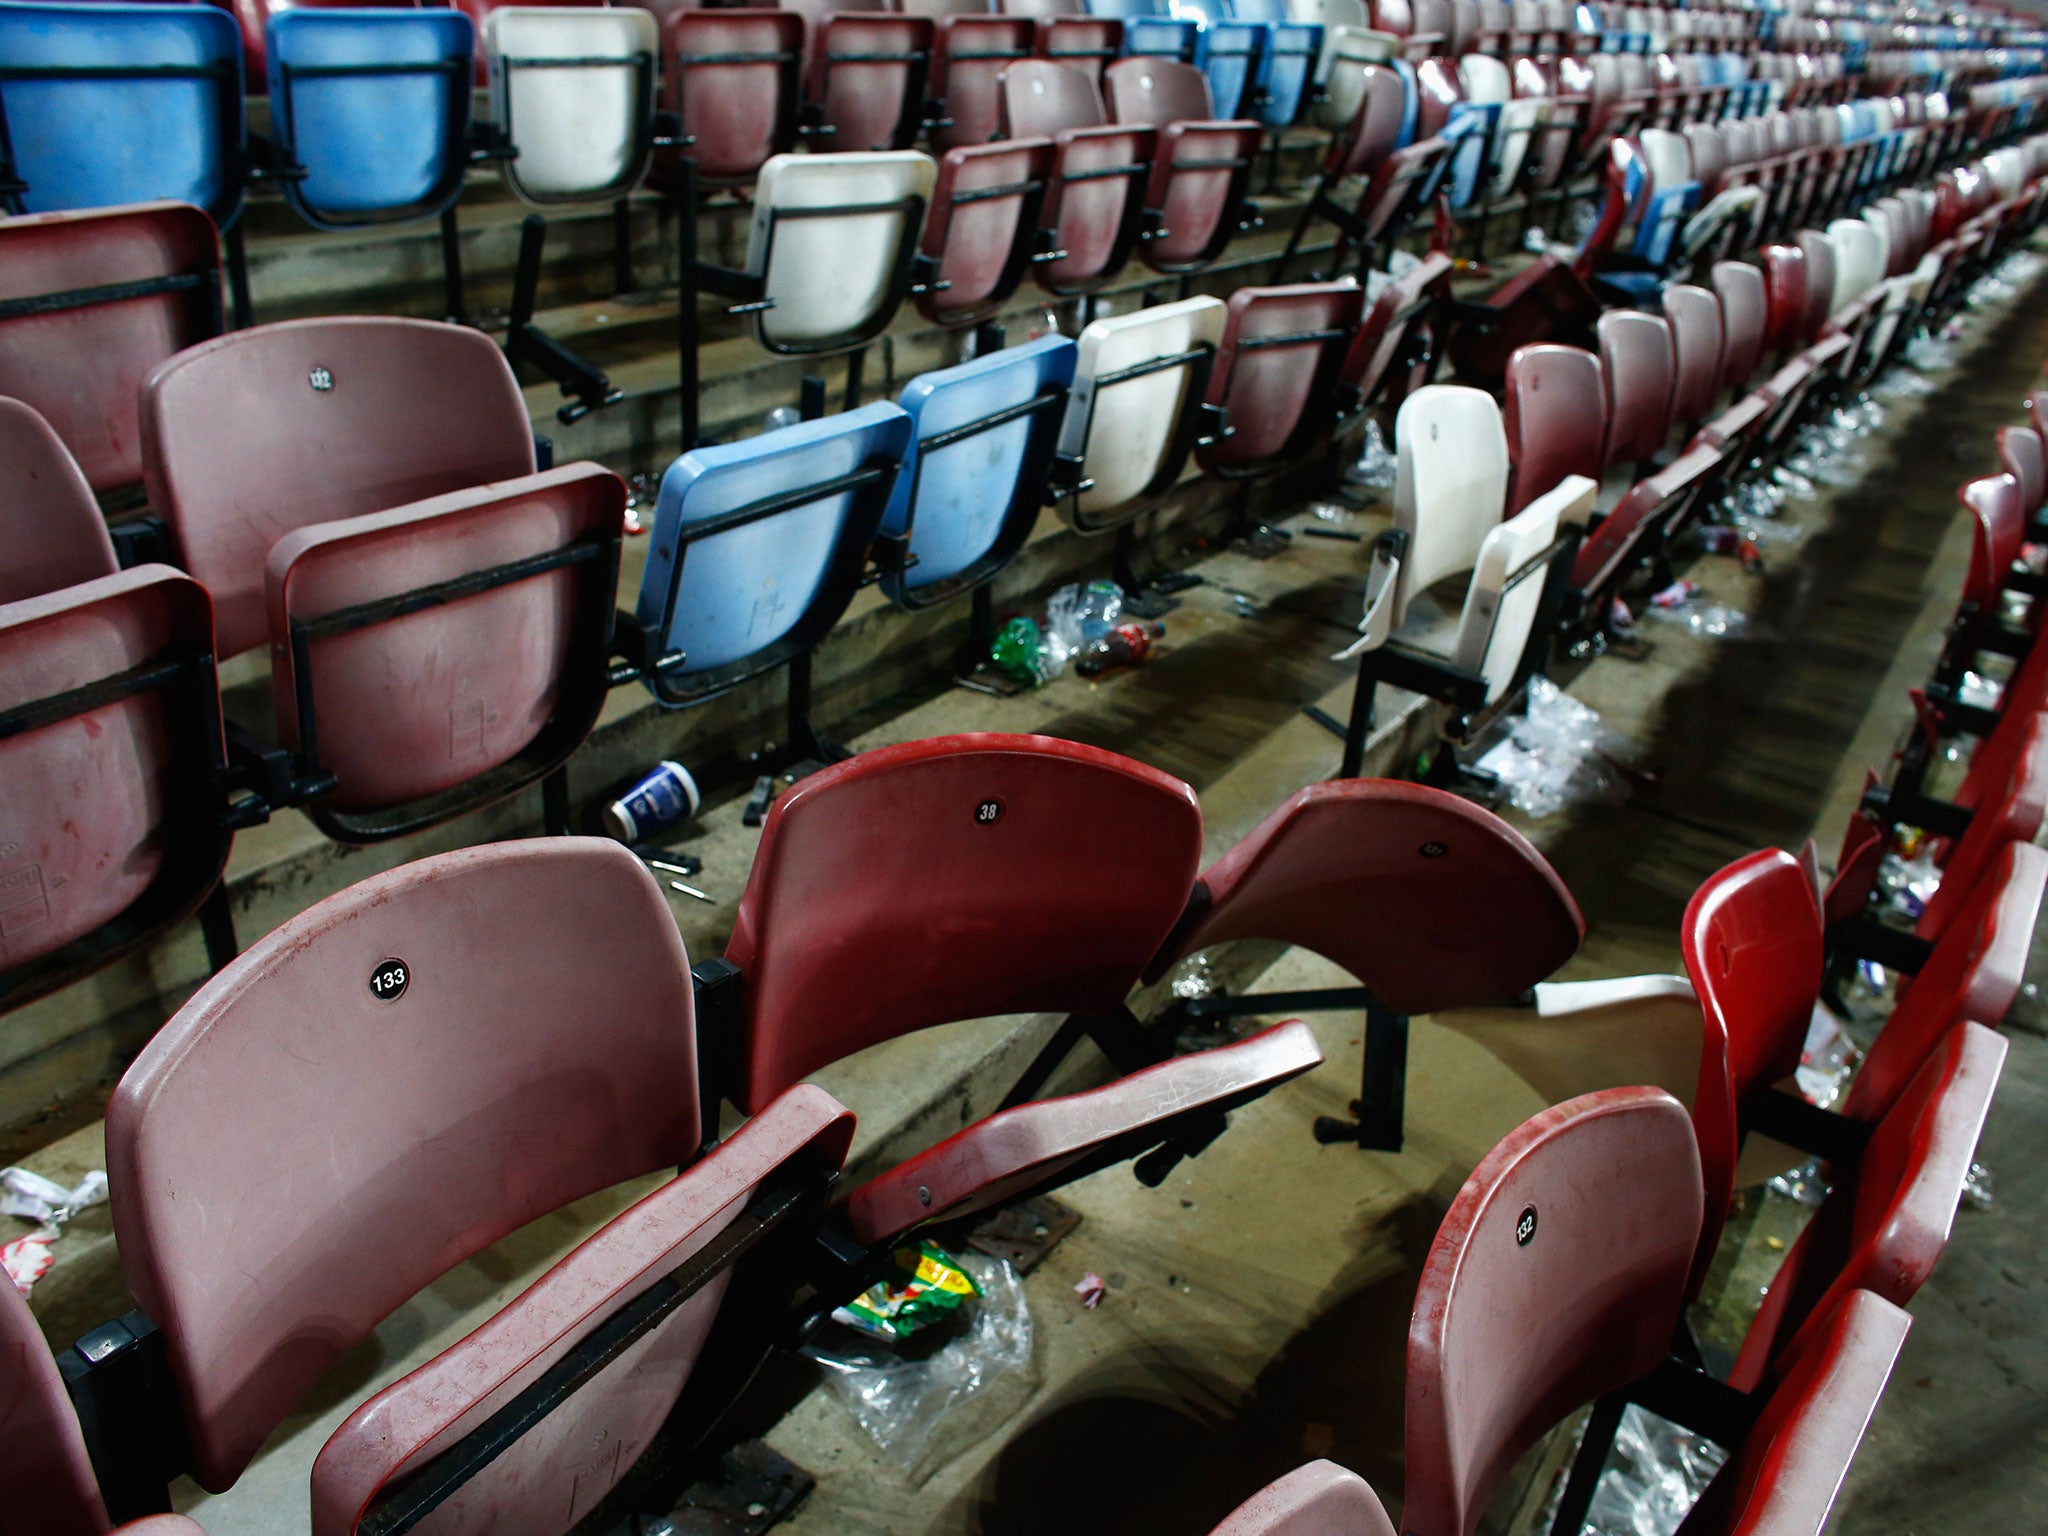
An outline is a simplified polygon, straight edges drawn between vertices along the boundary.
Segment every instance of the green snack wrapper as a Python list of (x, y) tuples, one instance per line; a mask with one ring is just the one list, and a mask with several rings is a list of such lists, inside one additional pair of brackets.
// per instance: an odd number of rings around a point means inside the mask
[(1045, 642), (1036, 622), (1028, 617), (1015, 617), (1004, 624), (990, 644), (990, 663), (1003, 675), (1027, 687), (1037, 687), (1045, 681), (1044, 658)]
[(896, 1250), (894, 1257), (898, 1275), (875, 1285), (847, 1304), (834, 1310), (834, 1319), (865, 1334), (891, 1342), (905, 1339), (922, 1327), (953, 1314), (968, 1297), (980, 1295), (978, 1286), (950, 1255), (929, 1241)]

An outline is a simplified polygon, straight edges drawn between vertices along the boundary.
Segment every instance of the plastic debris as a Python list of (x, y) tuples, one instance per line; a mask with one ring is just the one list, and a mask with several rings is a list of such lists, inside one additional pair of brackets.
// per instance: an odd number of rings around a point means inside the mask
[(946, 1251), (927, 1240), (914, 1248), (899, 1249), (894, 1256), (897, 1273), (891, 1279), (879, 1282), (831, 1314), (834, 1320), (869, 1336), (888, 1341), (899, 1341), (955, 1312), (967, 1298), (980, 1294), (973, 1281)]
[(1084, 584), (1070, 583), (1056, 590), (1048, 601), (1044, 631), (1047, 639), (1049, 676), (1059, 676), (1070, 660), (1115, 628), (1122, 618), (1123, 590), (1113, 581), (1097, 580)]
[(1595, 1536), (1672, 1536), (1728, 1456), (1724, 1448), (1632, 1404), (1623, 1414), (1614, 1445), (1588, 1511), (1585, 1530)]
[(1802, 1096), (1818, 1108), (1830, 1108), (1840, 1096), (1862, 1055), (1836, 1018), (1823, 1007), (1816, 1005), (1812, 1012), (1799, 1063), (1795, 1070), (1795, 1082)]
[(1084, 1273), (1072, 1288), (1083, 1306), (1091, 1310), (1096, 1309), (1106, 1294), (1106, 1285), (1100, 1276), (1091, 1271)]
[(990, 664), (1003, 676), (1026, 687), (1038, 687), (1055, 674), (1057, 669), (1050, 666), (1046, 639), (1036, 622), (1029, 617), (1019, 616), (1009, 620), (999, 629), (990, 646)]
[(1962, 1190), (1963, 1202), (1974, 1209), (1990, 1209), (1994, 1205), (1993, 1177), (1991, 1171), (1981, 1162), (1973, 1161), (1967, 1171)]
[(54, 1262), (52, 1247), (66, 1223), (83, 1210), (107, 1200), (108, 1182), (104, 1171), (90, 1171), (77, 1185), (69, 1188), (23, 1167), (0, 1168), (0, 1213), (39, 1223), (35, 1231), (0, 1246), (0, 1266), (25, 1298)]
[(1388, 445), (1376, 419), (1367, 419), (1360, 457), (1345, 469), (1344, 478), (1346, 484), (1370, 490), (1391, 490), (1395, 483), (1398, 460)]
[(1166, 627), (1162, 622), (1141, 620), (1123, 623), (1089, 643), (1076, 663), (1076, 671), (1081, 676), (1094, 677), (1111, 670), (1140, 665), (1148, 659), (1154, 642), (1165, 635)]
[(1743, 611), (1721, 603), (1703, 602), (1694, 597), (1680, 603), (1665, 605), (1653, 605), (1653, 611), (1664, 621), (1682, 625), (1695, 633), (1714, 638), (1738, 638), (1746, 632), (1749, 619)]
[(1922, 850), (1914, 854), (1888, 853), (1880, 860), (1877, 878), (1877, 886), (1884, 905), (1908, 918), (1916, 921), (1924, 912), (1926, 904), (1940, 885), (1941, 869), (1928, 852)]
[(1037, 1386), (1032, 1319), (1022, 1283), (1007, 1262), (970, 1253), (958, 1261), (979, 1292), (943, 1324), (924, 1329), (902, 1344), (892, 1344), (844, 1329), (827, 1331), (804, 1349), (821, 1367), (830, 1390), (914, 1488), (960, 1451), (986, 1439), (1023, 1406)]
[(1668, 610), (1680, 608), (1691, 602), (1699, 593), (1700, 589), (1697, 583), (1687, 580), (1678, 580), (1653, 595), (1648, 602), (1652, 609)]
[(1626, 782), (1610, 760), (1625, 744), (1602, 724), (1599, 714), (1562, 691), (1541, 673), (1529, 680), (1525, 715), (1513, 723), (1510, 736), (1483, 755), (1476, 768), (1494, 777), (1515, 808), (1532, 817), (1543, 817), (1578, 804), (1619, 801), (1627, 796)]
[(1191, 1000), (1211, 996), (1215, 989), (1215, 981), (1205, 952), (1198, 952), (1179, 963), (1171, 974), (1169, 985), (1171, 993), (1176, 999)]

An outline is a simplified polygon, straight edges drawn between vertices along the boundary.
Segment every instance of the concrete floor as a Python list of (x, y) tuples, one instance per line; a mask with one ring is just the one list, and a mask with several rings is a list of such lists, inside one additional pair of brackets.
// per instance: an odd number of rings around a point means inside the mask
[[(1199, 1533), (1264, 1481), (1311, 1456), (1329, 1456), (1362, 1472), (1399, 1507), (1402, 1353), (1416, 1274), (1445, 1204), (1489, 1144), (1546, 1100), (1463, 1035), (1419, 1021), (1411, 1051), (1408, 1147), (1397, 1157), (1315, 1145), (1307, 1128), (1354, 1093), (1361, 1020), (1338, 1012), (1313, 1019), (1329, 1063), (1236, 1115), (1229, 1134), (1154, 1191), (1114, 1168), (1065, 1192), (1084, 1223), (1025, 1284), (1037, 1330), (1034, 1378), (948, 1422), (943, 1462), (920, 1483), (878, 1451), (802, 1360), (779, 1363), (744, 1405), (769, 1440), (820, 1478), (791, 1536), (976, 1532), (1009, 1536), (1086, 1526), (1138, 1536)], [(1525, 824), (1581, 900), (1590, 937), (1569, 978), (1676, 969), (1678, 915), (1701, 878), (1757, 845), (1834, 841), (1865, 764), (1880, 764), (1905, 723), (1903, 685), (1924, 675), (1968, 555), (1952, 499), (1956, 482), (1991, 465), (1991, 428), (2014, 418), (2048, 348), (2043, 286), (1992, 324), (1968, 366), (1927, 400), (1894, 407), (1913, 427), (1881, 442), (1861, 484), (1824, 507), (1792, 507), (1762, 579), (1707, 559), (1692, 574), (1753, 617), (1746, 639), (1718, 642), (1660, 626), (1647, 661), (1599, 660), (1572, 687), (1634, 745), (1631, 799)], [(2048, 1175), (2029, 1155), (2048, 1135), (2048, 1044), (2021, 1018), (1982, 1156), (1998, 1178), (1994, 1208), (1962, 1213), (1949, 1254), (1915, 1307), (1916, 1325), (1833, 1528), (1881, 1536), (1957, 1528), (2048, 1530), (2048, 1306), (2038, 1260)], [(1356, 606), (1355, 575), (1221, 556), (1162, 662), (1109, 686), (1063, 690), (1009, 705), (960, 694), (929, 701), (861, 739), (862, 745), (965, 728), (1038, 729), (1110, 746), (1184, 776), (1201, 791), (1214, 854), (1291, 787), (1330, 771), (1335, 746), (1297, 712), (1305, 697), (1342, 703), (1341, 671), (1321, 659)], [(534, 1227), (435, 1286), (329, 1380), (230, 1496), (184, 1498), (214, 1536), (303, 1529), (305, 1468), (348, 1404), (452, 1340), (633, 1192), (618, 1191)], [(936, 1034), (854, 1063), (831, 1086), (858, 1110), (894, 1078), (927, 1071)], [(1262, 991), (1342, 982), (1323, 961), (1290, 952), (1264, 972)], [(1001, 1021), (946, 1035), (957, 1058), (994, 1053), (1016, 1030)], [(1268, 618), (1234, 620), (1223, 586), (1274, 595)], [(1086, 1310), (1071, 1289), (1089, 1271), (1107, 1282), (1102, 1306)], [(1500, 1529), (1522, 1529), (1524, 1497), (1495, 1512)], [(717, 934), (724, 911), (694, 920)]]

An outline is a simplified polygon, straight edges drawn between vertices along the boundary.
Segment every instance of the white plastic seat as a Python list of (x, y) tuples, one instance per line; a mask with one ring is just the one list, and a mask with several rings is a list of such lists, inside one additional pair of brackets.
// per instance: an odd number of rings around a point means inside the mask
[(1548, 115), (1549, 103), (1546, 97), (1515, 97), (1511, 70), (1503, 60), (1486, 55), (1472, 54), (1460, 61), (1459, 69), (1468, 102), (1500, 105), (1486, 173), (1487, 196), (1497, 198), (1513, 188), (1519, 178), (1533, 137)]
[(1355, 117), (1363, 99), (1362, 72), (1367, 65), (1386, 65), (1398, 56), (1401, 38), (1363, 26), (1338, 25), (1326, 28), (1317, 66), (1317, 84), (1323, 88), (1324, 98), (1314, 103), (1313, 120), (1321, 126), (1335, 130), (1346, 128)]
[(1079, 532), (1099, 532), (1137, 515), (1176, 478), (1190, 443), (1186, 414), (1198, 406), (1207, 363), (1222, 340), (1227, 306), (1213, 297), (1197, 297), (1095, 321), (1079, 337), (1075, 378), (1060, 436), (1059, 455), (1078, 463), (1082, 489), (1061, 501), (1062, 516)]
[(1829, 309), (1830, 316), (1839, 314), (1883, 279), (1888, 251), (1885, 239), (1875, 226), (1865, 219), (1836, 219), (1828, 225), (1827, 232), (1835, 248), (1835, 279)]
[[(903, 280), (936, 180), (935, 161), (917, 151), (882, 151), (839, 154), (776, 155), (763, 164), (757, 184), (746, 268), (762, 279), (770, 307), (755, 313), (759, 339), (773, 351), (829, 351), (837, 338), (871, 336), (902, 299)], [(836, 211), (806, 215), (806, 209)]]
[(1516, 515), (1492, 528), (1481, 543), (1463, 606), (1451, 657), (1456, 665), (1486, 679), (1485, 707), (1500, 703), (1518, 679), (1535, 626), (1546, 583), (1541, 557), (1556, 541), (1561, 527), (1584, 525), (1593, 508), (1599, 485), (1589, 477), (1569, 476)]
[(658, 27), (652, 13), (633, 9), (512, 6), (493, 10), (484, 21), (492, 119), (516, 155), (501, 162), (505, 183), (523, 200), (540, 205), (621, 197), (641, 182), (651, 156)]

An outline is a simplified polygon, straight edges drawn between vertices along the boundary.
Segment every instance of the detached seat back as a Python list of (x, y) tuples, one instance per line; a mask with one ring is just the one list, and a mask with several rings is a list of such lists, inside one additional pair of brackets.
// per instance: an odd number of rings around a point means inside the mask
[(1208, 84), (1199, 69), (1168, 60), (1130, 57), (1111, 66), (1105, 76), (1111, 116), (1116, 123), (1155, 127), (1159, 136), (1146, 193), (1146, 207), (1157, 223), (1139, 249), (1142, 259), (1157, 272), (1176, 274), (1196, 271), (1215, 261), (1238, 233), (1253, 164), (1264, 135), (1259, 123), (1245, 120), (1219, 120), (1210, 104)]
[(234, 333), (176, 356), (147, 380), (142, 405), (145, 478), (188, 568), (214, 596), (223, 657), (269, 643), (277, 730), (307, 784), (334, 777), (308, 808), (330, 836), (364, 842), (417, 829), (488, 802), (557, 770), (587, 733), (605, 699), (612, 596), (623, 515), (623, 487), (614, 474), (586, 463), (535, 474), (530, 422), (508, 364), (484, 335), (462, 327), (394, 318), (293, 321)]
[(0, 92), (0, 210), (33, 213), (171, 200), (200, 207), (224, 227), (238, 215), (243, 192), (244, 91), (242, 38), (233, 17), (224, 10), (196, 4), (10, 4), (0, 11), (0, 52), (10, 75)]
[(222, 332), (219, 253), (213, 225), (205, 213), (185, 204), (158, 202), (104, 210), (45, 214), (0, 221), (0, 393), (35, 408), (58, 433), (95, 491), (112, 491), (135, 484), (142, 474), (137, 406), (142, 381), (160, 362)]
[(501, 163), (506, 184), (522, 199), (541, 207), (625, 196), (641, 182), (651, 159), (660, 32), (653, 14), (631, 8), (514, 5), (494, 8), (485, 20), (483, 35), (494, 127), (515, 156)]

